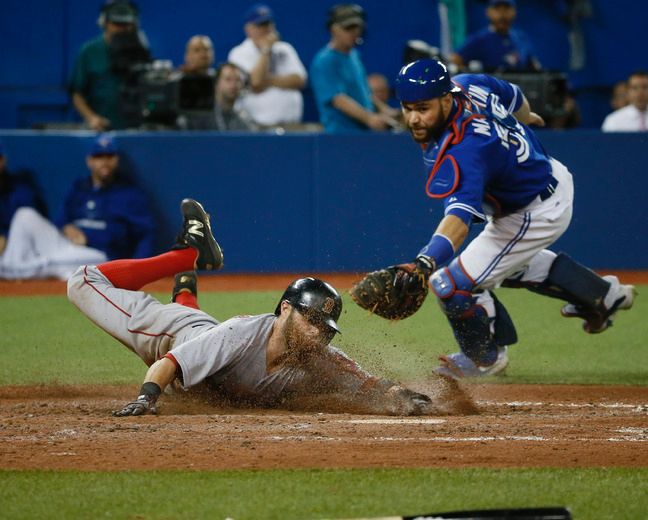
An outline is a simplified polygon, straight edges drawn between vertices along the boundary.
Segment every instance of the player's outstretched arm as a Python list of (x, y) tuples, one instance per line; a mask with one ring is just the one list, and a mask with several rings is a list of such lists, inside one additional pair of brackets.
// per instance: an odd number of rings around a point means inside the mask
[(118, 417), (143, 415), (149, 413), (155, 414), (157, 410), (155, 405), (161, 393), (176, 377), (176, 366), (169, 358), (162, 358), (154, 363), (148, 370), (139, 395), (137, 399), (127, 404), (120, 410), (113, 412), (113, 415)]
[(532, 112), (529, 103), (527, 99), (523, 95), (523, 101), (520, 107), (513, 115), (517, 120), (524, 124), (529, 125), (533, 125), (541, 127), (545, 127), (545, 121), (538, 113)]

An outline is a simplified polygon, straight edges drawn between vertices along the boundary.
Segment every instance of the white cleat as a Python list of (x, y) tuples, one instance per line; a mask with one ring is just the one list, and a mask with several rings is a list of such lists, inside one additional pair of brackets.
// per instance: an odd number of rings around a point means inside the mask
[(472, 377), (482, 377), (498, 375), (502, 375), (507, 367), (509, 362), (507, 352), (507, 347), (500, 347), (498, 350), (498, 356), (496, 361), (492, 365), (483, 367), (477, 365), (469, 358), (461, 352), (454, 353), (449, 355), (441, 355), (439, 359), (441, 363), (435, 370), (438, 374), (457, 379)]

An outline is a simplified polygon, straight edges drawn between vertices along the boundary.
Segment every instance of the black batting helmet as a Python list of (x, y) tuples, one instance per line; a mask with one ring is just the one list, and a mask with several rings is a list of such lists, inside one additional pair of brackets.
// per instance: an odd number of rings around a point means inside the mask
[(342, 299), (336, 290), (329, 284), (319, 279), (307, 277), (294, 280), (284, 292), (275, 310), (275, 315), (279, 315), (281, 311), (281, 302), (286, 301), (300, 312), (309, 322), (317, 324), (323, 323), (337, 332), (340, 332), (336, 321), (340, 316), (342, 308)]

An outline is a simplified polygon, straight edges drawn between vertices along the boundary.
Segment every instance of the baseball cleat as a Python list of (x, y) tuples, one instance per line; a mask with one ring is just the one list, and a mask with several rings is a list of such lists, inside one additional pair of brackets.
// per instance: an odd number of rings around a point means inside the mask
[(569, 303), (563, 306), (561, 310), (562, 317), (576, 317), (584, 320), (583, 329), (590, 334), (595, 334), (603, 332), (613, 325), (613, 321), (618, 310), (629, 310), (633, 305), (635, 296), (637, 295), (637, 291), (633, 285), (624, 285), (619, 283), (617, 277), (609, 275), (602, 277), (611, 284), (610, 290), (612, 294), (608, 293), (614, 298), (608, 308), (603, 304), (601, 309), (588, 309), (578, 305)]
[(435, 373), (455, 379), (459, 379), (471, 377), (482, 377), (498, 375), (502, 375), (507, 367), (509, 362), (507, 352), (507, 347), (500, 347), (498, 350), (498, 356), (496, 361), (492, 365), (484, 367), (476, 365), (471, 359), (461, 352), (454, 353), (449, 355), (443, 355), (439, 356), (440, 366), (435, 369)]
[(197, 275), (195, 271), (188, 271), (177, 274), (174, 279), (174, 285), (172, 295), (172, 302), (175, 302), (178, 295), (182, 290), (187, 290), (196, 297), (197, 295)]
[(194, 248), (198, 251), (198, 257), (196, 261), (196, 268), (202, 270), (215, 270), (220, 269), (223, 265), (223, 254), (211, 231), (210, 218), (200, 203), (193, 199), (184, 199), (181, 203), (181, 210), (183, 217), (183, 229), (178, 238), (178, 245), (182, 247), (186, 246)]

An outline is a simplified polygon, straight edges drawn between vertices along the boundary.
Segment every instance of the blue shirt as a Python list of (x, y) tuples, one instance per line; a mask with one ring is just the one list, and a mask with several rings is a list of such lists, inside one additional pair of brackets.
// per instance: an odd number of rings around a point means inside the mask
[(484, 70), (488, 72), (497, 71), (516, 71), (535, 70), (533, 63), (535, 58), (533, 48), (528, 37), (523, 31), (512, 29), (505, 35), (496, 32), (487, 27), (468, 37), (464, 44), (457, 52), (467, 65), (469, 61), (476, 60), (481, 62)]
[(449, 122), (438, 141), (432, 141), (426, 145), (423, 156), (426, 179), (426, 192), (430, 197), (444, 199), (445, 215), (454, 214), (468, 224), (472, 221), (484, 221), (487, 214), (496, 216), (510, 213), (526, 206), (546, 188), (552, 179), (550, 159), (531, 129), (517, 121), (512, 115), (522, 104), (522, 95), (518, 87), (486, 75), (464, 74), (455, 77), (453, 81), (462, 88), (463, 92), (455, 95)]
[(65, 199), (63, 210), (56, 223), (61, 228), (67, 224), (74, 224), (84, 232), (88, 240), (88, 246), (104, 251), (109, 259), (124, 258), (139, 258), (152, 256), (154, 252), (154, 221), (145, 195), (141, 190), (127, 183), (117, 180), (105, 188), (93, 188), (90, 176), (76, 180)]
[(37, 207), (38, 198), (33, 186), (25, 179), (17, 175), (11, 175), (5, 171), (4, 173), (0, 172), (0, 235), (7, 236), (11, 221), (16, 210), (21, 207)]
[(366, 77), (366, 72), (356, 49), (352, 49), (348, 54), (343, 53), (326, 46), (317, 53), (311, 65), (309, 76), (320, 116), (320, 121), (324, 127), (325, 131), (330, 133), (363, 130), (368, 130), (368, 127), (333, 107), (332, 100), (337, 94), (346, 94), (357, 102), (368, 111), (374, 112), (370, 91)]

